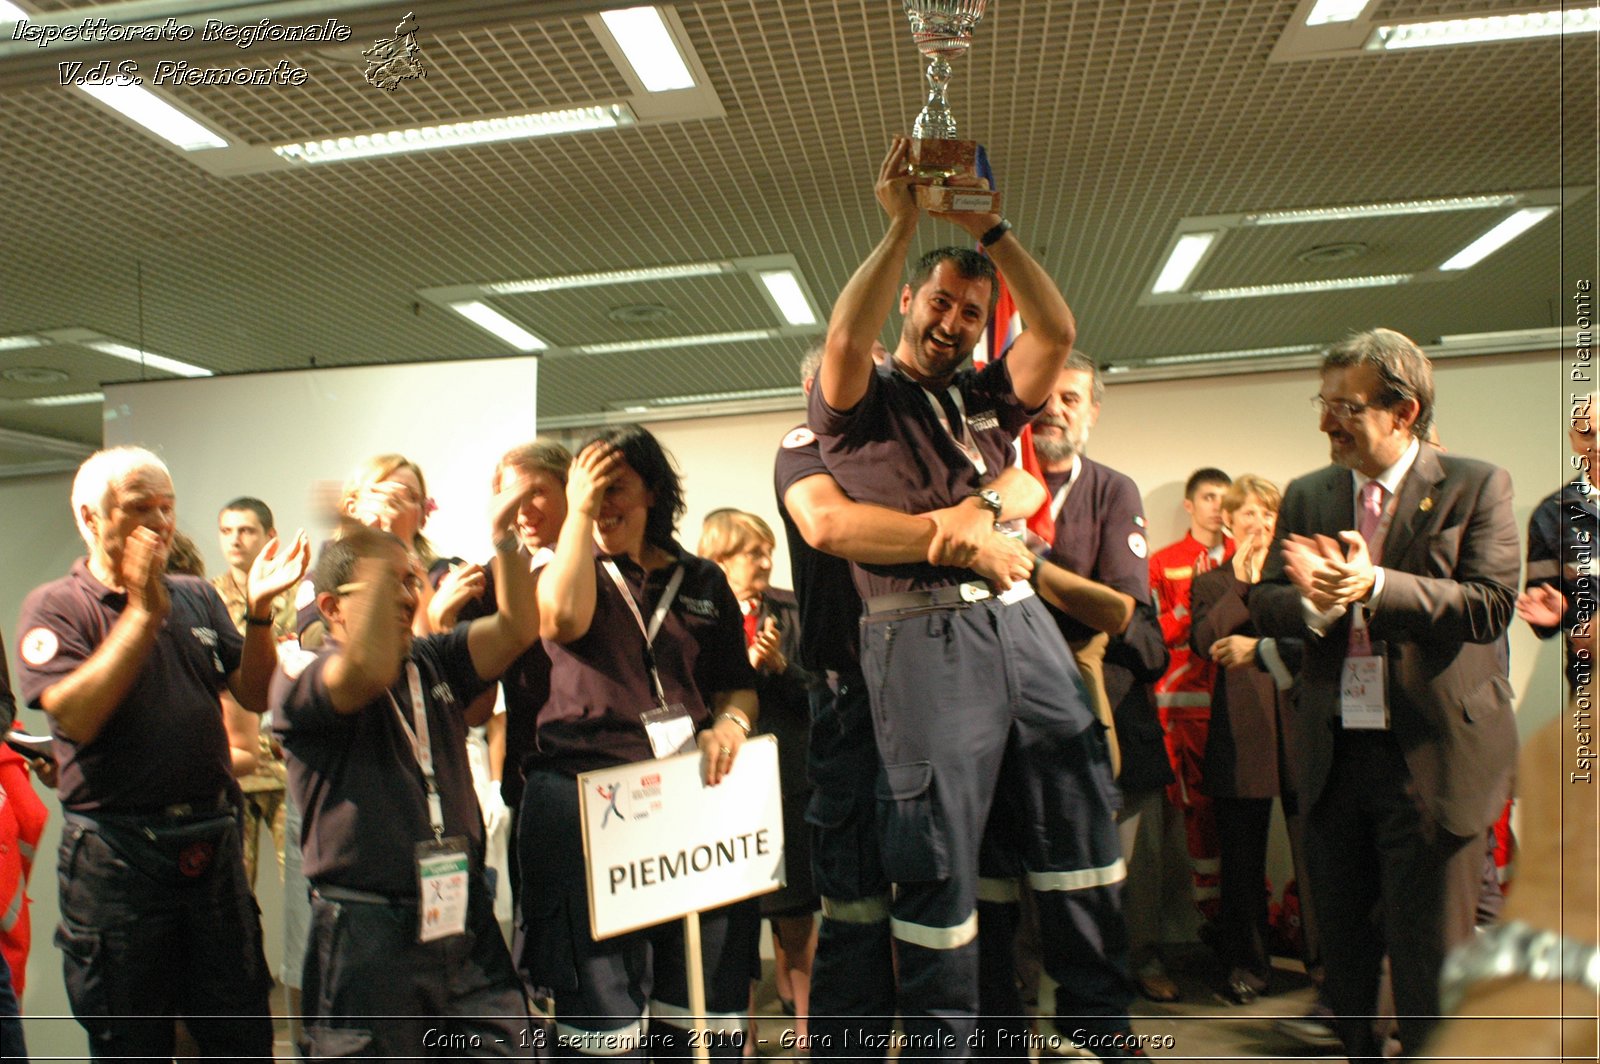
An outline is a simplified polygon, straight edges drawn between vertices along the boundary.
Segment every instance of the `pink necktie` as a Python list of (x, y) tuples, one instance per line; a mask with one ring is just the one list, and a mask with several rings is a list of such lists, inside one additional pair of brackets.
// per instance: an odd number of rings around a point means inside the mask
[[(1369, 480), (1361, 488), (1357, 518), (1359, 532), (1372, 551), (1376, 549), (1375, 539), (1380, 525), (1384, 507), (1385, 487), (1376, 480)], [(1363, 656), (1371, 653), (1371, 644), (1365, 625), (1351, 625), (1349, 651), (1354, 656)]]

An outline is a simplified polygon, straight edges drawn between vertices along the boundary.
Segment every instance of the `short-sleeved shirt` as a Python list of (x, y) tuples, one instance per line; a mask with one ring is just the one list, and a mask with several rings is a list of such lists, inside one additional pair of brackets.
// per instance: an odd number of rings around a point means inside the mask
[[(163, 577), (172, 607), (131, 688), (94, 738), (80, 745), (61, 736), (51, 715), (55, 757), (60, 767), (58, 790), (64, 808), (74, 812), (112, 814), (147, 813), (180, 803), (209, 803), (234, 790), (228, 744), (218, 694), (240, 665), (243, 641), (216, 592), (201, 578), (170, 574)], [(112, 591), (91, 574), (85, 559), (76, 561), (67, 576), (35, 589), (25, 600), (19, 618), (18, 687), (28, 705), (42, 710), (42, 694), (77, 670), (107, 638), (128, 603), (126, 592)]]
[[(433, 839), (423, 774), (408, 729), (414, 718), (406, 669), (390, 690), (352, 715), (335, 711), (325, 680), (326, 667), (338, 647), (330, 638), (314, 656), (309, 654), (275, 671), (268, 696), (277, 735), (288, 756), (290, 789), (304, 816), (303, 840), (304, 872), (313, 884), (375, 893), (399, 899), (416, 897), (415, 844)], [(409, 659), (416, 664), (424, 701), (437, 790), (441, 798), (444, 836), (466, 836), (475, 864), (482, 866), (483, 828), (466, 753), (466, 730), (461, 711), (488, 685), (477, 676), (468, 648), (469, 623), (463, 622), (447, 633), (414, 639)]]
[(715, 694), (756, 687), (756, 676), (746, 653), (742, 613), (721, 568), (672, 544), (675, 563), (647, 573), (624, 555), (595, 555), (596, 603), (588, 632), (567, 644), (543, 641), (550, 660), (549, 697), (538, 718), (537, 741), (541, 765), (574, 775), (600, 767), (646, 760), (654, 757), (640, 715), (659, 705), (649, 670), (644, 631), (602, 563), (612, 560), (647, 625), (677, 566), (685, 574), (650, 648), (668, 704), (682, 704), (698, 730), (709, 724)]
[[(1137, 604), (1150, 602), (1147, 541), (1140, 494), (1134, 482), (1127, 476), (1080, 455), (1078, 476), (1067, 489), (1070, 471), (1046, 474), (1046, 487), (1053, 503), (1063, 489), (1067, 492), (1056, 515), (1054, 542), (1046, 559), (1078, 575), (1132, 596)], [(1065, 638), (1071, 643), (1091, 638), (1096, 630), (1049, 606)]]
[[(1014, 460), (1016, 435), (1039, 410), (1023, 408), (1015, 393), (1004, 358), (977, 371), (960, 370), (944, 393), (924, 387), (890, 363), (875, 369), (862, 400), (850, 411), (836, 411), (827, 404), (821, 388), (812, 389), (807, 422), (818, 438), (824, 462), (846, 494), (858, 502), (873, 503), (904, 513), (920, 513), (952, 506), (987, 484)], [(852, 566), (858, 590), (865, 596), (950, 585), (973, 579), (971, 570), (920, 563)], [(984, 461), (983, 473), (952, 436), (947, 414), (940, 412), (947, 398), (964, 417), (967, 439)]]
[(815, 434), (802, 424), (785, 435), (775, 460), (775, 486), (778, 508), (789, 550), (791, 574), (798, 602), (800, 635), (799, 665), (811, 672), (847, 672), (859, 669), (859, 629), (856, 621), (861, 612), (861, 601), (852, 581), (848, 561), (818, 550), (805, 541), (784, 502), (788, 489), (798, 482), (814, 475), (831, 475), (822, 458)]

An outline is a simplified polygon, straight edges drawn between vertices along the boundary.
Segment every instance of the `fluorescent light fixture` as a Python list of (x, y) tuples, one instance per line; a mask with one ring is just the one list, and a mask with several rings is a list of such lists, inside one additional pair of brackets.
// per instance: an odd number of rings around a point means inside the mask
[(1509, 216), (1474, 240), (1439, 266), (1440, 271), (1454, 271), (1468, 269), (1511, 242), (1556, 211), (1554, 206), (1523, 208)]
[(1302, 344), (1250, 349), (1161, 356), (1145, 359), (1143, 365), (1170, 365), (1239, 360), (1309, 353), (1320, 351), (1321, 346), (1313, 344)]
[(759, 278), (789, 325), (816, 325), (817, 316), (792, 270), (760, 271)]
[(1408, 283), (1413, 279), (1414, 274), (1399, 274), (1375, 275), (1314, 281), (1192, 291), (1190, 295), (1194, 300), (1209, 301), (1310, 293), (1400, 285)]
[(1205, 254), (1219, 234), (1215, 232), (1186, 233), (1179, 238), (1151, 289), (1152, 294), (1179, 292), (1186, 285)]
[(1267, 211), (1247, 215), (1241, 220), (1240, 225), (1267, 225), (1300, 224), (1361, 218), (1380, 217), (1501, 208), (1519, 202), (1515, 194), (1496, 194), (1371, 203), (1366, 204)]
[(1368, 0), (1318, 0), (1306, 19), (1306, 25), (1310, 26), (1355, 21), (1367, 5)]
[(0, 21), (20, 21), (30, 17), (28, 13), (6, 0), (0, 0)]
[(657, 8), (649, 5), (601, 12), (600, 17), (647, 91), (654, 92), (691, 88), (695, 85), (693, 76)]
[(736, 268), (733, 263), (726, 261), (689, 263), (578, 274), (493, 283), (482, 286), (483, 291), (492, 294), (505, 295), (534, 293), (557, 290), (678, 279), (734, 272)]
[(583, 354), (603, 354), (636, 351), (669, 349), (682, 347), (744, 342), (774, 338), (778, 335), (775, 329), (763, 329), (640, 340), (596, 343), (577, 346), (574, 350)]
[(636, 117), (626, 105), (614, 104), (532, 113), (355, 135), (274, 146), (273, 151), (281, 157), (297, 163), (317, 164), (368, 158), (400, 153), (451, 148), (487, 143), (613, 128), (632, 124)]
[(227, 140), (142, 86), (114, 82), (80, 85), (80, 89), (156, 135), (186, 151), (229, 147)]
[(548, 348), (546, 343), (482, 301), (473, 300), (449, 303), (450, 308), (476, 325), (524, 353), (532, 353)]
[(135, 348), (131, 346), (110, 340), (85, 341), (82, 345), (108, 355), (179, 376), (192, 378), (213, 376), (213, 371), (193, 364)]
[(43, 407), (51, 407), (97, 403), (104, 401), (104, 393), (97, 391), (79, 393), (38, 397), (22, 400), (28, 405)]
[(1366, 50), (1391, 50), (1485, 43), (1600, 31), (1600, 7), (1557, 9), (1469, 18), (1459, 18), (1378, 26), (1365, 44)]
[(666, 407), (692, 405), (720, 402), (743, 401), (778, 398), (799, 397), (805, 394), (800, 386), (783, 386), (767, 388), (736, 391), (668, 396), (646, 400), (649, 405), (655, 407)]
[(0, 351), (18, 350), (41, 346), (45, 346), (45, 341), (37, 337), (29, 335), (14, 335), (10, 336), (0, 337)]

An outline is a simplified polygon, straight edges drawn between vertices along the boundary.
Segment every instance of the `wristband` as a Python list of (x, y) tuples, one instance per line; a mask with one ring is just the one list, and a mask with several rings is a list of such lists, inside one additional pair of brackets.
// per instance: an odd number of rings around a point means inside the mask
[(274, 622), (274, 617), (270, 614), (263, 618), (253, 616), (246, 614), (244, 618), (245, 624), (250, 627), (271, 627)]
[(721, 720), (726, 719), (736, 724), (747, 738), (751, 731), (751, 726), (748, 722), (728, 711), (723, 711), (717, 715), (716, 720)]
[(1456, 948), (1446, 959), (1440, 975), (1440, 1000), (1446, 1014), (1456, 1011), (1469, 990), (1477, 984), (1500, 979), (1521, 978), (1537, 981), (1573, 983), (1592, 993), (1600, 991), (1600, 950), (1594, 945), (1576, 942), (1553, 931), (1537, 929), (1513, 919), (1488, 928)]
[(991, 247), (1013, 229), (1012, 223), (1003, 218), (998, 223), (986, 231), (979, 239), (980, 245), (985, 248)]

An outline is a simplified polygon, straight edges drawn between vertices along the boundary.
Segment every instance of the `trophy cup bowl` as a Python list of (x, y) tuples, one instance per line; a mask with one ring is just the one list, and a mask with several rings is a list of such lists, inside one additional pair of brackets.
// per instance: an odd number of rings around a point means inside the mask
[(982, 17), (988, 0), (902, 0), (918, 51), (929, 60), (926, 76), (929, 90), (927, 100), (913, 125), (908, 164), (911, 174), (920, 181), (913, 188), (919, 206), (934, 211), (999, 212), (999, 193), (993, 190), (945, 183), (951, 177), (976, 175), (977, 141), (958, 139), (956, 122), (949, 110), (946, 93), (952, 69), (949, 61), (969, 51), (975, 25)]

